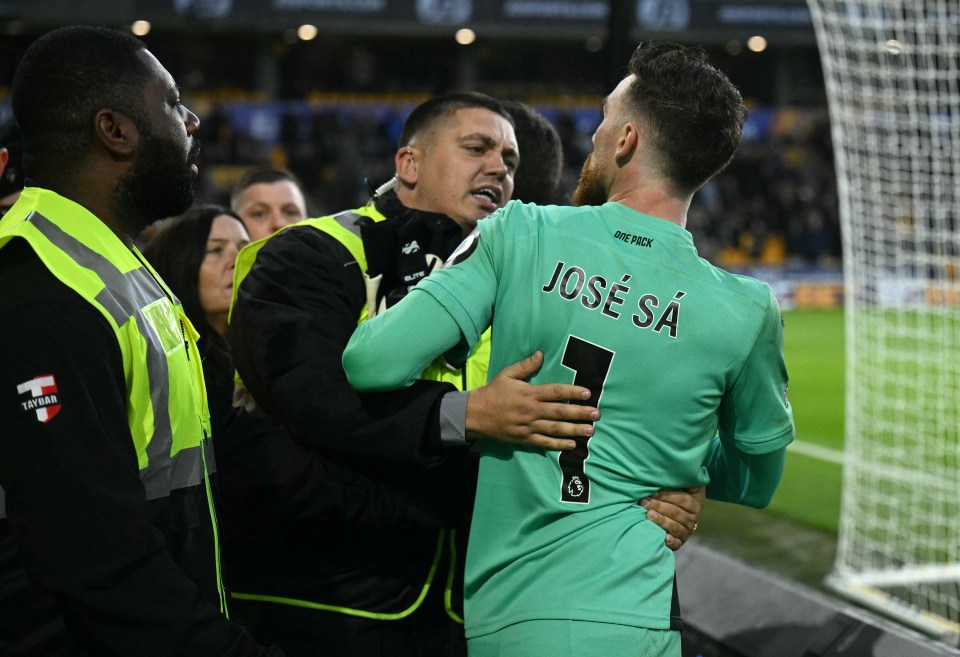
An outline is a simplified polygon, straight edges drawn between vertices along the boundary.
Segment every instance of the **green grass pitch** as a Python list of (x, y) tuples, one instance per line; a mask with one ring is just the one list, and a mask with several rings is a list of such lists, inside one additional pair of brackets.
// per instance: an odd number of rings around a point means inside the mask
[(836, 532), (838, 524), (841, 484), (841, 467), (837, 461), (843, 450), (844, 418), (844, 334), (843, 311), (839, 310), (803, 310), (784, 313), (785, 356), (790, 379), (789, 396), (793, 408), (796, 427), (796, 443), (788, 453), (786, 468), (782, 481), (770, 507), (770, 511), (806, 524)]

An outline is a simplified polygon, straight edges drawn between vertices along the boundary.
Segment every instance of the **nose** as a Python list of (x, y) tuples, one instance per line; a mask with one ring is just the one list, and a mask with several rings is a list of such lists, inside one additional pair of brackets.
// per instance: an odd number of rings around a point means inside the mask
[(501, 153), (491, 150), (491, 154), (488, 160), (488, 166), (487, 170), (489, 174), (494, 176), (499, 180), (503, 180), (509, 171), (509, 168)]
[(186, 109), (185, 123), (188, 135), (192, 137), (198, 130), (200, 123), (198, 116), (188, 109)]
[(243, 245), (237, 244), (232, 244), (227, 247), (228, 248), (227, 255), (227, 269), (232, 271), (235, 267), (236, 262), (239, 252)]
[(286, 225), (286, 221), (281, 211), (276, 211), (271, 215), (271, 219), (269, 227), (271, 235)]

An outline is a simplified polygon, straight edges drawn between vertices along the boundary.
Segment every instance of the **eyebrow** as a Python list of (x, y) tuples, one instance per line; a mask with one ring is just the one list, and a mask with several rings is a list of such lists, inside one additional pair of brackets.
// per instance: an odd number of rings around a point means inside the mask
[(207, 244), (228, 244), (236, 241), (239, 242), (250, 242), (245, 238), (241, 238), (236, 240), (232, 238), (208, 238)]
[[(462, 143), (473, 140), (477, 140), (483, 143), (487, 147), (492, 149), (496, 147), (497, 143), (495, 139), (483, 133), (474, 133), (461, 137), (459, 141)], [(514, 148), (506, 147), (503, 152), (516, 158), (519, 160), (519, 153)]]
[(473, 140), (477, 140), (482, 142), (489, 147), (493, 147), (496, 145), (496, 141), (488, 135), (483, 133), (473, 133), (466, 135), (462, 136), (459, 141), (464, 142)]

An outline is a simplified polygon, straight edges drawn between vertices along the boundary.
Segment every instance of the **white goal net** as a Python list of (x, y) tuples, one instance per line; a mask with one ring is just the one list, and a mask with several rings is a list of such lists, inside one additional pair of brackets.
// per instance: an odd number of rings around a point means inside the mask
[(843, 494), (837, 560), (827, 583), (836, 591), (955, 644), (960, 638), (960, 354), (960, 0), (808, 0), (815, 26), (827, 88), (840, 197), (845, 281), (846, 373), (846, 416)]

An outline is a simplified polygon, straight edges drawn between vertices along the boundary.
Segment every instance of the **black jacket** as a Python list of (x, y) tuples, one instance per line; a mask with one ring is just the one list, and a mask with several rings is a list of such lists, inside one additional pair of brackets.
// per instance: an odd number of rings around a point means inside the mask
[[(99, 312), (51, 274), (24, 240), (14, 239), (0, 250), (0, 471), (0, 483), (6, 494), (6, 518), (0, 519), (0, 654), (49, 656), (280, 655), (279, 651), (260, 649), (247, 631), (223, 617), (217, 609), (211, 519), (203, 485), (174, 491), (171, 496), (147, 501), (126, 414), (126, 389), (120, 349), (113, 331)], [(39, 375), (54, 375), (61, 409), (49, 422), (39, 422), (35, 412), (22, 408), (16, 385)]]
[[(392, 615), (411, 606), (420, 594), (437, 553), (439, 530), (460, 525), (468, 513), (476, 473), (465, 449), (440, 446), (438, 413), (442, 395), (454, 389), (445, 383), (418, 381), (412, 388), (389, 393), (359, 394), (349, 385), (341, 365), (341, 353), (355, 328), (366, 297), (362, 272), (350, 252), (335, 238), (310, 226), (294, 226), (270, 238), (239, 288), (228, 334), (235, 366), (258, 404), (289, 432), (289, 436), (268, 445), (267, 441), (246, 437), (229, 441), (230, 456), (221, 457), (221, 446), (216, 447), (227, 494), (248, 496), (242, 506), (259, 507), (260, 519), (238, 517), (225, 524), (229, 535), (251, 541), (260, 554), (235, 555), (236, 559), (260, 564), (261, 573), (232, 572), (238, 593), (249, 583), (252, 592)], [(445, 217), (410, 212), (396, 202), (388, 216), (394, 226), (407, 226), (412, 220), (443, 228), (445, 250), (459, 243), (460, 229)], [(261, 492), (242, 488), (243, 480), (260, 482)], [(258, 540), (249, 534), (267, 534), (256, 527), (274, 526), (271, 534)], [(445, 586), (446, 572), (435, 576), (435, 585)], [(265, 472), (260, 464), (270, 462), (277, 469)]]
[[(222, 417), (212, 416), (220, 489), (220, 520), (226, 576), (235, 595), (268, 595), (352, 607), (365, 603), (371, 610), (393, 611), (407, 602), (405, 585), (391, 595), (384, 590), (379, 579), (367, 582), (357, 578), (358, 570), (398, 572), (397, 563), (429, 566), (439, 530), (457, 522), (461, 510), (433, 502), (415, 488), (386, 475), (378, 462), (326, 457), (297, 443), (284, 428), (263, 417), (234, 409)], [(422, 586), (426, 572), (414, 567), (409, 574), (415, 584)], [(212, 408), (218, 395), (217, 386), (208, 386)], [(206, 372), (208, 382), (217, 374)], [(452, 467), (445, 472), (458, 474)], [(385, 550), (383, 540), (391, 541)]]

